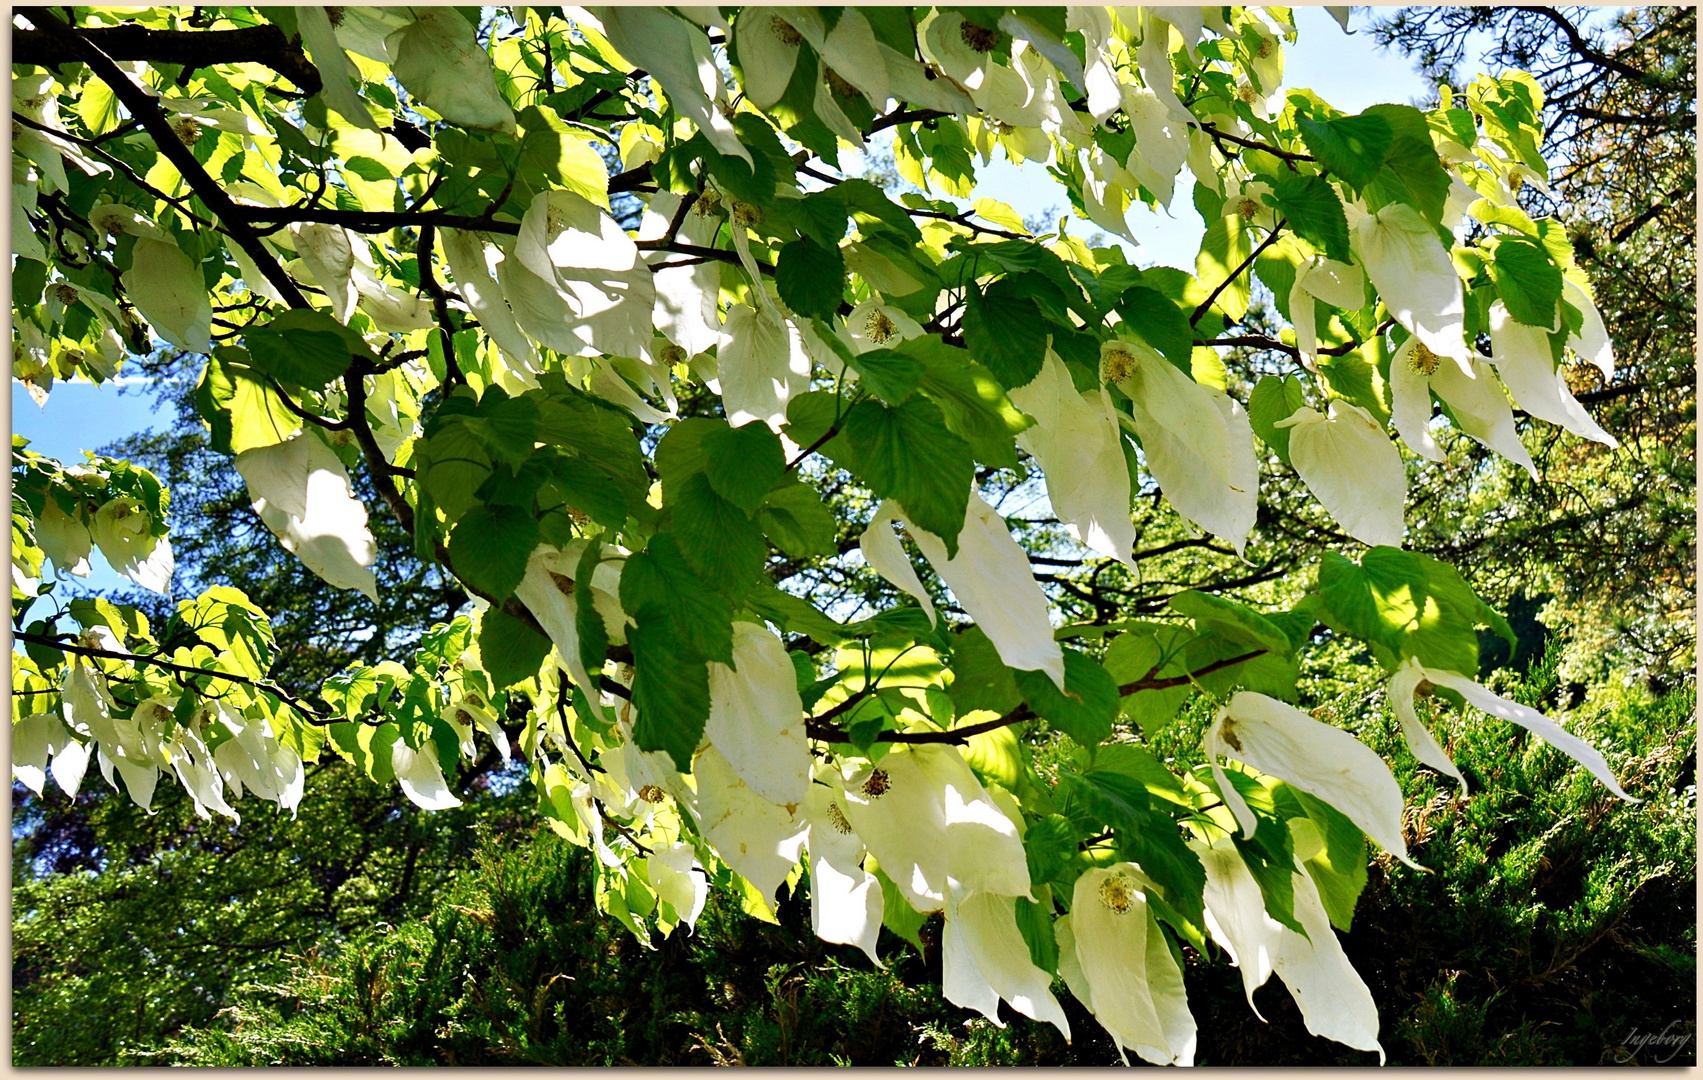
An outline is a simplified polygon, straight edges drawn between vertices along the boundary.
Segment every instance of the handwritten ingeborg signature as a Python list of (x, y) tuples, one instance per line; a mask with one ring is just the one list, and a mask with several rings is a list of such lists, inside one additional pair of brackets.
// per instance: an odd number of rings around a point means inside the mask
[(1619, 1063), (1628, 1063), (1636, 1059), (1647, 1050), (1650, 1055), (1647, 1060), (1654, 1064), (1665, 1064), (1671, 1061), (1689, 1045), (1693, 1037), (1692, 1024), (1675, 1020), (1658, 1032), (1644, 1032), (1636, 1028), (1622, 1040), (1621, 1044), (1612, 1048), (1611, 1053)]

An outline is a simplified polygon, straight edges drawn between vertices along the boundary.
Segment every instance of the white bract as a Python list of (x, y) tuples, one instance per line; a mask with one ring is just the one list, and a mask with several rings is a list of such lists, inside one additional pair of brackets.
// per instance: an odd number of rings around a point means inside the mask
[(1557, 368), (1548, 335), (1544, 330), (1521, 323), (1511, 317), (1504, 305), (1499, 301), (1491, 306), (1489, 316), (1493, 356), (1491, 360), (1516, 402), (1532, 416), (1556, 424), (1581, 437), (1602, 443), (1612, 448), (1620, 445), (1616, 438), (1601, 428), (1568, 389), (1564, 372)]
[(498, 91), (491, 61), (475, 37), (473, 26), (456, 10), (440, 7), (421, 6), (414, 8), (415, 21), (393, 32), (384, 40), (395, 77), (409, 93), (450, 122), (466, 127), (495, 129), (511, 133), (516, 130), (514, 113)]
[(166, 537), (152, 535), (153, 517), (135, 498), (115, 498), (100, 507), (91, 520), (90, 533), (92, 540), (115, 570), (147, 589), (162, 594), (168, 593), (174, 566), (171, 545)]
[(1348, 961), (1325, 912), (1311, 876), (1299, 866), (1292, 875), (1295, 920), (1307, 931), (1304, 937), (1268, 916), (1259, 886), (1231, 842), (1225, 838), (1209, 848), (1192, 844), (1206, 869), (1206, 925), (1214, 941), (1227, 952), (1240, 971), (1249, 1005), (1253, 1008), (1253, 994), (1275, 971), (1282, 979), (1300, 1010), (1308, 1032), (1359, 1049), (1378, 1052), (1381, 1063), (1385, 1054), (1377, 1038), (1379, 1027), (1377, 1008), (1368, 988)]
[(207, 353), (210, 348), (211, 303), (200, 269), (174, 242), (140, 237), (134, 245), (131, 267), (121, 275), (126, 292), (159, 336), (178, 348), (197, 353)]
[(1446, 456), (1429, 432), (1432, 393), (1446, 403), (1465, 434), (1524, 468), (1536, 480), (1535, 464), (1518, 436), (1511, 407), (1488, 363), (1475, 357), (1472, 361), (1473, 378), (1467, 378), (1455, 364), (1444, 363), (1416, 337), (1410, 337), (1392, 356), (1390, 381), (1393, 424), (1411, 450), (1434, 461), (1444, 461)]
[(1153, 885), (1133, 864), (1127, 862), (1087, 870), (1075, 882), (1070, 913), (1054, 925), (1060, 956), (1059, 971), (1076, 997), (1113, 1036), (1121, 1056), (1126, 1048), (1152, 1064), (1193, 1065), (1197, 1027), (1188, 1006), (1181, 974), (1146, 899)]
[(1255, 833), (1258, 820), (1224, 772), (1220, 760), (1230, 757), (1318, 797), (1340, 811), (1381, 846), (1409, 865), (1416, 866), (1408, 857), (1401, 827), (1403, 796), (1388, 766), (1378, 755), (1345, 730), (1318, 721), (1293, 706), (1258, 693), (1240, 691), (1221, 709), (1204, 737), (1204, 748), (1223, 799), (1248, 837)]
[(247, 450), (238, 455), (236, 466), (247, 484), (254, 508), (282, 545), (318, 576), (336, 587), (357, 590), (377, 601), (376, 578), (371, 568), (376, 559), (376, 543), (367, 525), (366, 505), (353, 495), (346, 470), (333, 451), (313, 433), (303, 432), (283, 443)]
[(748, 622), (733, 623), (733, 668), (714, 661), (709, 666), (710, 710), (704, 736), (754, 792), (771, 802), (794, 808), (805, 802), (810, 784), (810, 755), (804, 729), (803, 708), (796, 684), (796, 672), (781, 641), (764, 626)]
[(942, 941), (942, 995), (955, 1004), (976, 1010), (1002, 1028), (998, 1006), (1002, 998), (1023, 1015), (1053, 1024), (1068, 1041), (1071, 1029), (1061, 1006), (1049, 990), (1051, 976), (1033, 963), (1029, 948), (1016, 923), (1014, 898), (953, 888), (948, 890)]
[(1194, 523), (1226, 539), (1241, 553), (1257, 516), (1258, 472), (1251, 426), (1242, 407), (1221, 392), (1202, 386), (1143, 343), (1121, 339), (1102, 345), (1102, 371), (1106, 380), (1119, 388), (1132, 402), (1130, 422), (1141, 442), (1147, 466), (1173, 508)]
[(1337, 398), (1330, 402), (1328, 418), (1305, 406), (1276, 425), (1290, 429), (1289, 458), (1305, 484), (1345, 532), (1368, 545), (1400, 547), (1405, 530), (1403, 515), (1406, 491), (1406, 473), (1398, 452), (1380, 424), (1363, 408)]
[(1004, 663), (1018, 670), (1042, 670), (1062, 689), (1064, 682), (1063, 654), (1053, 635), (1045, 597), (1033, 575), (1025, 552), (1012, 538), (1002, 518), (976, 492), (971, 492), (956, 557), (949, 559), (944, 541), (909, 521), (899, 503), (888, 499), (879, 506), (866, 533), (864, 551), (873, 569), (919, 599), (932, 614), (932, 606), (910, 566), (896, 542), (879, 534), (894, 519), (904, 524), (921, 551), (964, 608), (990, 638)]
[[(1408, 658), (1392, 679), (1390, 693), (1407, 734), (1411, 730), (1407, 716), (1412, 713), (1412, 698), (1421, 683), (1430, 683), (1458, 693), (1474, 708), (1523, 727), (1582, 765), (1619, 798), (1631, 802), (1640, 801), (1627, 794), (1619, 784), (1600, 751), (1536, 710), (1501, 697), (1476, 682), (1455, 672), (1422, 666), (1416, 659)], [(1417, 758), (1454, 775), (1451, 761), (1447, 769), (1415, 751)], [(1420, 727), (1415, 716), (1412, 727)]]
[(1130, 483), (1121, 445), (1121, 435), (1109, 391), (1078, 392), (1064, 363), (1050, 349), (1039, 375), (1026, 386), (1010, 391), (1011, 400), (1037, 423), (1017, 436), (1018, 444), (1037, 460), (1045, 476), (1048, 496), (1055, 513), (1077, 539), (1091, 549), (1134, 566), (1131, 558), (1136, 535), (1130, 515)]
[(837, 771), (825, 767), (818, 770), (817, 781), (810, 786), (807, 808), (809, 829), (806, 842), (809, 850), (811, 917), (813, 931), (824, 941), (858, 946), (876, 965), (881, 965), (876, 946), (886, 904), (879, 880), (862, 865), (867, 849), (847, 818), (843, 783)]
[(1446, 250), (1431, 227), (1410, 204), (1396, 202), (1360, 219), (1352, 230), (1353, 251), (1394, 319), (1425, 343), (1437, 356), (1451, 358), (1467, 372), (1470, 360), (1464, 336), (1464, 300), (1462, 284)]

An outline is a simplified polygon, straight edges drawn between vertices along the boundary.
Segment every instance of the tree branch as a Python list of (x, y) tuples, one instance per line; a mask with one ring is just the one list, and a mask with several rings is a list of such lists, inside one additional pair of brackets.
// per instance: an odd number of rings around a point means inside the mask
[(1191, 326), (1196, 325), (1211, 307), (1223, 290), (1250, 268), (1258, 256), (1275, 243), (1281, 231), (1287, 225), (1287, 218), (1279, 220), (1271, 232), (1259, 246), (1255, 248), (1243, 262), (1222, 281), (1193, 313), (1189, 320)]
[[(227, 64), (253, 63), (268, 67), (293, 83), (306, 97), (322, 91), (321, 77), (298, 43), (292, 42), (277, 25), (266, 25), (214, 31), (188, 31), (145, 28), (134, 23), (108, 27), (91, 27), (78, 31), (82, 38), (114, 60), (177, 64), (192, 70)], [(86, 59), (70, 41), (50, 30), (12, 30), (13, 64), (32, 64), (51, 67)]]
[(232, 200), (173, 132), (170, 121), (156, 101), (130, 80), (109, 56), (89, 41), (83, 32), (74, 30), (45, 7), (22, 9), (18, 12), (69, 51), (69, 58), (80, 60), (107, 85), (150, 135), (163, 156), (171, 162), (206, 207), (225, 224), (233, 239), (241, 246), (261, 272), (291, 307), (310, 308), (304, 295), (251, 228)]

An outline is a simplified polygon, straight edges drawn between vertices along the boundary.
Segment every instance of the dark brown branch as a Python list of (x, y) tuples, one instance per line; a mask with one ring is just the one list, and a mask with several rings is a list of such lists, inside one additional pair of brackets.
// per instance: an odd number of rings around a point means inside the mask
[(435, 277), (432, 266), (436, 227), (430, 223), (421, 224), (416, 247), (418, 274), (422, 289), (432, 298), (446, 373), (445, 383), (459, 384), (465, 381), (454, 355), (453, 334), (449, 318), (447, 294)]
[(133, 664), (144, 664), (175, 673), (199, 677), (208, 677), (253, 687), (276, 696), (301, 712), (311, 721), (322, 723), (328, 722), (328, 715), (269, 680), (257, 680), (215, 669), (200, 668), (177, 664), (152, 655), (121, 652), (76, 644), (68, 640), (14, 630), (13, 635), (15, 639), (72, 654), (117, 660)]
[[(945, 731), (900, 732), (884, 731), (875, 736), (878, 742), (916, 744), (965, 744), (973, 736), (1039, 718), (1026, 703), (1001, 716), (987, 721)], [(1168, 689), (1186, 685), (1204, 676), (1245, 662), (1265, 654), (1268, 650), (1258, 649), (1247, 653), (1215, 662), (1181, 676), (1157, 678), (1157, 666), (1140, 679), (1119, 687), (1120, 697), (1143, 691)], [(843, 742), (849, 740), (849, 734), (843, 730), (823, 722), (830, 714), (807, 720), (807, 733), (810, 738), (832, 742)]]
[(1189, 320), (1191, 326), (1196, 325), (1212, 306), (1222, 292), (1234, 281), (1250, 268), (1258, 257), (1276, 241), (1287, 222), (1286, 218), (1280, 220), (1262, 243), (1252, 251), (1246, 259), (1220, 283), (1193, 313)]
[(1287, 162), (1310, 162), (1316, 160), (1310, 156), (1282, 149), (1272, 145), (1228, 133), (1210, 123), (1193, 125), (1215, 139), (1226, 141), (1250, 149), (1262, 151)]
[[(320, 74), (297, 43), (293, 43), (278, 26), (268, 25), (211, 31), (152, 30), (132, 23), (109, 27), (89, 27), (78, 32), (89, 43), (112, 59), (181, 65), (190, 70), (230, 64), (253, 63), (268, 67), (293, 83), (306, 96), (322, 91)], [(69, 40), (46, 29), (12, 31), (13, 64), (33, 64), (50, 67), (87, 59)]]
[(189, 149), (177, 137), (160, 105), (125, 75), (112, 58), (46, 8), (29, 8), (18, 10), (38, 28), (69, 51), (68, 59), (82, 60), (105, 83), (154, 140), (158, 149), (178, 170), (198, 198), (226, 227), (231, 235), (290, 306), (298, 308), (311, 307), (305, 297), (255, 233), (219, 183), (213, 180)]

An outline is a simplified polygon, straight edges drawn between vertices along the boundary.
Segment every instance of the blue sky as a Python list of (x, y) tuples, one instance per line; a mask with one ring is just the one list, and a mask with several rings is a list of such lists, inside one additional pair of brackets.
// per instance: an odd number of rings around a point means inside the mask
[[(1286, 57), (1286, 86), (1310, 88), (1340, 109), (1352, 113), (1377, 102), (1405, 102), (1428, 95), (1429, 89), (1404, 57), (1379, 50), (1365, 32), (1346, 35), (1322, 8), (1296, 7), (1299, 38)], [(11, 430), (30, 439), (33, 450), (65, 461), (78, 461), (83, 450), (94, 450), (133, 433), (169, 424), (169, 410), (156, 415), (157, 399), (145, 386), (94, 386), (84, 383), (55, 384), (45, 408), (38, 408), (16, 380), (11, 395)], [(1203, 226), (1188, 197), (1187, 183), (1179, 183), (1170, 214), (1137, 207), (1130, 215), (1131, 228), (1143, 245), (1133, 256), (1141, 265), (1166, 264), (1192, 270)], [(1020, 169), (1000, 160), (981, 172), (978, 193), (1007, 202), (1024, 216), (1038, 215), (1053, 207), (1063, 212), (1069, 205), (1040, 164)], [(97, 556), (89, 585), (102, 590), (116, 586), (122, 581)], [(1099, 231), (1087, 222), (1072, 221), (1072, 231), (1087, 236)], [(1365, 9), (1356, 9), (1351, 25), (1357, 29), (1370, 21)]]

